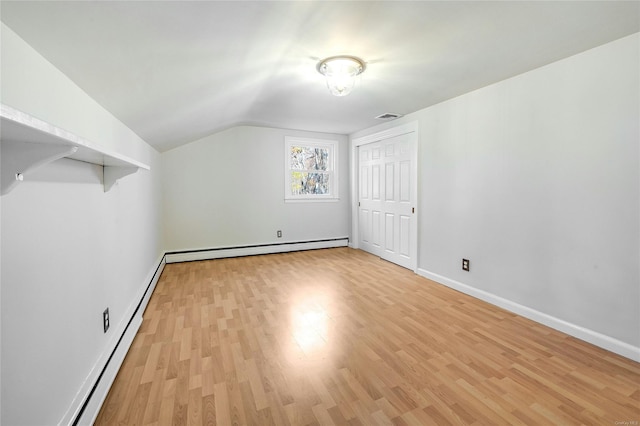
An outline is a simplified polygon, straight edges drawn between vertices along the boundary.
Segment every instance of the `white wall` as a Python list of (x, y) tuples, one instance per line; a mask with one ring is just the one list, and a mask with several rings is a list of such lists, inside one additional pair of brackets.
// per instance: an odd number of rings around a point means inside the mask
[[(2, 367), (1, 369), (2, 363), (2, 309), (1, 310), (2, 302), (2, 269), (1, 267), (2, 263), (1, 259), (2, 249), (2, 243), (1, 245), (2, 237), (2, 228), (1, 224), (2, 218), (2, 198), (0, 195), (0, 425), (2, 422)], [(1, 148), (0, 150), (0, 165), (1, 163)]]
[[(166, 250), (173, 251), (251, 245), (348, 237), (350, 230), (348, 155), (348, 142), (346, 136), (247, 126), (240, 126), (212, 135), (162, 154), (165, 232)], [(338, 202), (284, 203), (284, 136), (299, 136), (320, 139), (338, 140), (340, 185)], [(276, 230), (283, 230), (283, 238), (276, 238)]]
[[(96, 103), (6, 27), (2, 24), (2, 103), (31, 114), (62, 128), (99, 143), (106, 148), (151, 164), (151, 171), (142, 170), (123, 178), (108, 192), (103, 192), (103, 167), (67, 159), (58, 160), (30, 175), (9, 194), (2, 196), (1, 209), (1, 363), (2, 425), (47, 425), (70, 421), (102, 368), (100, 361), (111, 351), (157, 266), (161, 255), (161, 194), (159, 170), (159, 154)], [(110, 308), (111, 328), (105, 335), (102, 329), (102, 310)]]
[[(536, 318), (629, 356), (640, 358), (640, 254), (639, 73), (640, 36), (636, 34), (420, 111), (390, 123), (353, 134), (352, 139), (383, 130), (388, 127), (415, 120), (419, 121), (419, 272), (451, 286), (525, 312)], [(471, 272), (461, 271), (461, 258), (471, 260)]]

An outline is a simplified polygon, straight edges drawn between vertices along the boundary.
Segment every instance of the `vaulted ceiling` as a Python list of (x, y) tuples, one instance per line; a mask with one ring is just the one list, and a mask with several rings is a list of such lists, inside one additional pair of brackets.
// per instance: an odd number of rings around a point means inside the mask
[[(639, 31), (640, 3), (609, 1), (514, 1), (510, 2), (394, 1), (304, 1), (282, 2), (260, 1), (31, 1), (25, 2), (1, 1), (0, 16), (3, 22), (97, 101), (149, 143), (162, 152), (239, 123), (346, 134), (380, 123), (375, 117), (386, 112), (406, 114)], [(352, 94), (340, 98), (331, 96), (315, 66), (320, 59), (342, 53), (362, 57), (368, 64)]]

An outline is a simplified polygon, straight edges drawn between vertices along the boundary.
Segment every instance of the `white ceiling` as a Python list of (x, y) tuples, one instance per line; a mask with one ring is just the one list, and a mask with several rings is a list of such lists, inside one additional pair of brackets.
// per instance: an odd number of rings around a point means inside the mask
[[(347, 134), (380, 123), (374, 117), (386, 112), (406, 114), (636, 32), (640, 31), (640, 2), (590, 1), (435, 2), (371, 1), (346, 2), (310, 1), (301, 2), (143, 1), (80, 2), (72, 1), (18, 2), (1, 1), (0, 19), (96, 100), (149, 143), (162, 152), (237, 124), (254, 124), (275, 127)], [(367, 61), (367, 68), (351, 95), (341, 98), (331, 96), (315, 67), (319, 59), (338, 54), (356, 55)]]

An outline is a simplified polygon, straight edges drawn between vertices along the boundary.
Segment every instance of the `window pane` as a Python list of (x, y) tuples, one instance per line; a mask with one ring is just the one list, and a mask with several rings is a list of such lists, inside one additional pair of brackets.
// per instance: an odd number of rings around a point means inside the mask
[(294, 170), (318, 170), (327, 171), (329, 152), (329, 148), (323, 148), (299, 146), (291, 146), (290, 157), (290, 168)]
[(291, 191), (292, 195), (312, 195), (329, 194), (330, 190), (330, 173), (312, 173), (295, 171), (291, 171)]

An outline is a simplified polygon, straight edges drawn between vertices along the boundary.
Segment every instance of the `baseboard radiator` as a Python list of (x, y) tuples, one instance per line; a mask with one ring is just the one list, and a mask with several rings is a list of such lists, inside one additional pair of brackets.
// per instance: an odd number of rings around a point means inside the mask
[(78, 393), (71, 406), (59, 424), (78, 425), (93, 425), (96, 418), (125, 357), (142, 323), (142, 316), (152, 294), (162, 273), (166, 262), (163, 254), (155, 270), (147, 281), (147, 286), (142, 288), (140, 292), (133, 301), (128, 309), (123, 321), (118, 325), (110, 344), (111, 351), (107, 350), (94, 366), (83, 386)]
[(266, 254), (271, 254), (287, 252), (340, 247), (346, 247), (349, 243), (348, 237), (329, 239), (268, 244), (213, 248), (182, 251), (166, 252), (166, 262), (171, 263), (204, 260), (231, 257), (235, 257)]

